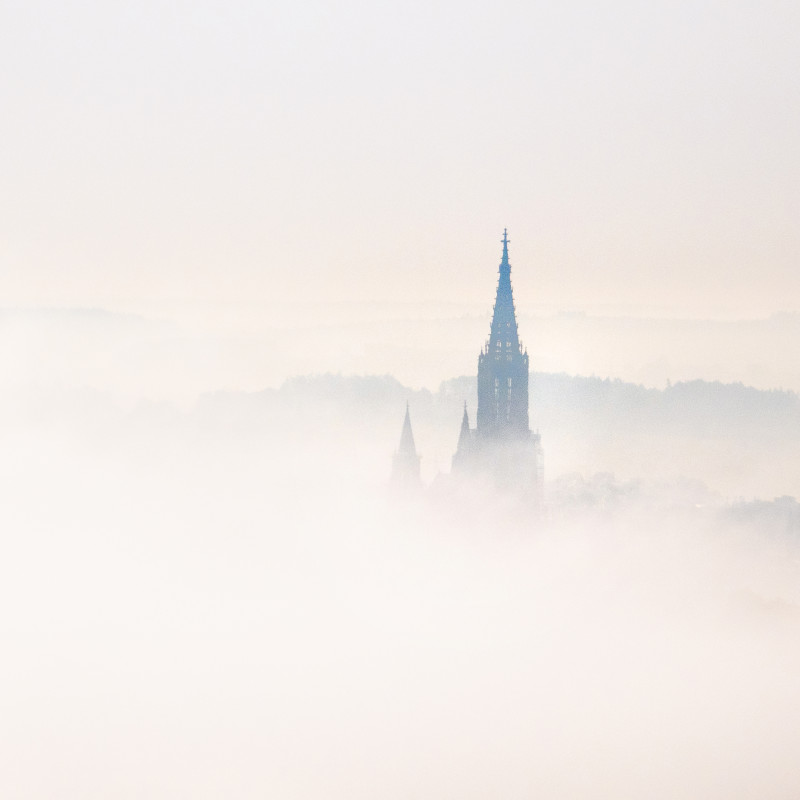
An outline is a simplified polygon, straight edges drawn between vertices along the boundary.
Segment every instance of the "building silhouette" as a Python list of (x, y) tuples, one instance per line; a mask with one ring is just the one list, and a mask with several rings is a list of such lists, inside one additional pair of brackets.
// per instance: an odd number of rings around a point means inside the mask
[(414, 439), (411, 425), (409, 407), (407, 402), (406, 412), (398, 449), (393, 457), (392, 474), (392, 483), (401, 487), (412, 488), (420, 486), (420, 458), (416, 451)]
[(478, 358), (478, 400), (476, 428), (470, 428), (466, 402), (456, 451), (452, 461), (453, 475), (469, 475), (493, 482), (498, 488), (509, 489), (537, 498), (541, 496), (543, 480), (543, 458), (540, 435), (529, 428), (529, 358), (519, 339), (510, 273), (507, 230), (504, 229), (502, 258), (499, 268), (499, 278), (489, 338)]

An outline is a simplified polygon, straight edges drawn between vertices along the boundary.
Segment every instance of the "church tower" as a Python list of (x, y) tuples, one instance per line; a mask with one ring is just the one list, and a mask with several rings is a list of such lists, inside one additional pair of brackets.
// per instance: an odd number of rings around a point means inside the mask
[(543, 477), (543, 460), (539, 433), (532, 433), (529, 426), (529, 358), (519, 339), (510, 273), (507, 230), (504, 230), (502, 255), (495, 303), (489, 337), (478, 359), (478, 394), (477, 425), (474, 430), (469, 428), (466, 405), (456, 454), (453, 458), (453, 472), (468, 473), (491, 478), (497, 487), (517, 490), (527, 495), (541, 496)]
[(392, 483), (399, 486), (408, 487), (416, 487), (420, 485), (420, 458), (417, 454), (410, 419), (408, 402), (398, 449), (393, 458), (392, 477)]
[(501, 440), (518, 438), (528, 433), (528, 374), (529, 364), (527, 351), (523, 351), (519, 338), (510, 275), (507, 230), (504, 230), (502, 259), (499, 268), (499, 278), (489, 338), (478, 360), (478, 395), (477, 428), (479, 436)]

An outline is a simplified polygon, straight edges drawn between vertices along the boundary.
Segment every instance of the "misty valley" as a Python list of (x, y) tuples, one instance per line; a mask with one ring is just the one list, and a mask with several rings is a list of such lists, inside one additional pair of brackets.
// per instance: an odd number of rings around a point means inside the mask
[[(126, 409), (102, 391), (31, 387), (4, 396), (2, 616), (5, 785), (90, 795), (217, 797), (235, 784), (238, 797), (257, 796), (253, 787), (269, 786), (278, 796), (409, 797), (424, 780), (424, 796), (585, 797), (792, 796), (797, 783), (798, 679), (800, 672), (800, 532), (795, 500), (763, 494), (764, 486), (790, 492), (798, 413), (797, 396), (696, 381), (656, 391), (621, 382), (534, 373), (531, 377), (534, 423), (545, 434), (546, 502), (543, 514), (487, 489), (460, 494), (437, 479), (451, 457), (463, 402), (473, 403), (475, 378), (448, 380), (435, 392), (408, 389), (391, 377), (320, 376), (291, 379), (274, 391), (205, 393), (189, 410), (146, 400)], [(427, 489), (398, 499), (389, 489), (389, 470), (406, 400), (413, 411)]]

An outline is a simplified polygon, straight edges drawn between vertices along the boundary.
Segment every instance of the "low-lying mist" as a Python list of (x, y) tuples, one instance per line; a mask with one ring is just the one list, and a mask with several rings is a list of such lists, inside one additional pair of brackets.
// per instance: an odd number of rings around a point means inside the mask
[(48, 405), (21, 424), (3, 426), (0, 589), (0, 627), (3, 637), (0, 796), (18, 798), (192, 797), (369, 798), (795, 798), (800, 787), (800, 538), (793, 516), (698, 501), (696, 495), (600, 478), (549, 481), (549, 507), (542, 514), (482, 486), (463, 489), (439, 480), (422, 493), (398, 498), (386, 484), (402, 416), (389, 437), (370, 415), (340, 416), (323, 402), (295, 399), (294, 412), (260, 425), (239, 406), (202, 403), (191, 414), (156, 405), (125, 411), (75, 399), (81, 413), (53, 414)]

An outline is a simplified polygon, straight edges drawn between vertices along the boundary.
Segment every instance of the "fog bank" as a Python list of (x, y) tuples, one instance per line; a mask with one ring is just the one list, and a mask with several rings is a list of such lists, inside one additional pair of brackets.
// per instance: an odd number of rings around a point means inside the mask
[[(316, 437), (326, 426), (241, 428), (209, 410), (200, 425), (176, 413), (144, 413), (140, 408), (69, 429), (40, 419), (4, 432), (0, 625), (6, 644), (0, 693), (1, 795), (17, 797), (376, 797), (725, 798), (794, 798), (800, 781), (796, 744), (800, 730), (800, 541), (795, 529), (682, 501), (665, 504), (646, 489), (612, 507), (556, 501), (544, 520), (504, 498), (453, 495), (439, 490), (400, 503), (385, 489), (386, 474), (374, 470), (376, 442), (368, 435)], [(310, 402), (298, 413), (325, 414), (325, 404)]]

